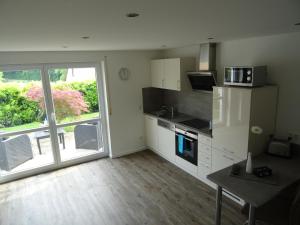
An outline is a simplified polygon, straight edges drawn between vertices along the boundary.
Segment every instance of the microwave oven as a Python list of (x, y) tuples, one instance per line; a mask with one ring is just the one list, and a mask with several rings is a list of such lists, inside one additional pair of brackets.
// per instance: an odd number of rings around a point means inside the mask
[(243, 86), (252, 87), (265, 85), (266, 81), (267, 71), (267, 67), (265, 66), (250, 66), (248, 67), (225, 67), (224, 74), (224, 85)]

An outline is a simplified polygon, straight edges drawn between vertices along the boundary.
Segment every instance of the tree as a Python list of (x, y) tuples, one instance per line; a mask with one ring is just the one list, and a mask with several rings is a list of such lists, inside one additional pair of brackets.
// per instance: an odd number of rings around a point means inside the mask
[[(79, 91), (71, 90), (72, 89), (66, 90), (59, 90), (53, 89), (52, 93), (54, 104), (56, 117), (58, 121), (60, 121), (65, 118), (67, 117), (74, 116), (79, 116), (84, 112), (89, 112), (88, 107), (84, 100), (83, 96), (82, 95)], [(37, 86), (32, 86), (26, 94), (27, 98), (33, 101), (38, 102), (40, 108), (45, 112), (45, 104), (43, 92), (41, 87)]]

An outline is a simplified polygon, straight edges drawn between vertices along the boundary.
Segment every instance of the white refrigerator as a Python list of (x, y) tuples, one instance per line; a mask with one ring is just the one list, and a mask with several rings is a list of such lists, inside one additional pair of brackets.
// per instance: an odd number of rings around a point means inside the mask
[(215, 171), (231, 165), (247, 158), (247, 153), (250, 151), (254, 155), (260, 154), (266, 149), (270, 134), (274, 134), (275, 126), (278, 90), (277, 86), (268, 86), (252, 88), (238, 87), (231, 87), (214, 87), (213, 92), (213, 107), (212, 130), (212, 170)]

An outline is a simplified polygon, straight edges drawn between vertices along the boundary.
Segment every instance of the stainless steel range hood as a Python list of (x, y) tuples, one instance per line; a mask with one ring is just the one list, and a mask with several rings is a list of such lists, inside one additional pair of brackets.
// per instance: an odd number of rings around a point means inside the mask
[(200, 44), (200, 48), (199, 61), (197, 68), (198, 70), (194, 72), (188, 72), (187, 74), (191, 83), (193, 90), (197, 90), (212, 91), (212, 87), (217, 84), (216, 83), (216, 77), (217, 73), (216, 72), (216, 44), (214, 43), (207, 43), (203, 44)]

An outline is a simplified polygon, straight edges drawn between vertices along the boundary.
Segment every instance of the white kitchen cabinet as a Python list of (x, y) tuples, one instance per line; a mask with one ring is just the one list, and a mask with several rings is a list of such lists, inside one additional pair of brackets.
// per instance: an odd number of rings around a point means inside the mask
[[(213, 134), (212, 147), (241, 159), (246, 159), (249, 151), (256, 155), (261, 153), (265, 150), (270, 134), (274, 133), (275, 124), (277, 97), (277, 86), (266, 86), (262, 87), (251, 88), (233, 87), (214, 87), (213, 92), (213, 128), (212, 130)], [(225, 161), (229, 160), (223, 157)]]
[(198, 178), (207, 184), (211, 185), (211, 184), (206, 177), (207, 175), (211, 173), (212, 155), (211, 138), (200, 134), (198, 134), (198, 170), (197, 175), (198, 173)]
[(184, 90), (191, 89), (186, 72), (195, 70), (195, 58), (171, 58), (169, 59), (159, 59), (151, 61), (151, 81), (152, 87), (179, 91)]
[(151, 79), (152, 87), (161, 88), (163, 88), (164, 78), (164, 61), (162, 60), (152, 60), (151, 63)]
[(229, 154), (226, 152), (218, 150), (213, 148), (212, 151), (212, 172), (214, 172), (222, 169), (232, 165), (241, 161), (243, 159), (236, 158), (233, 154)]
[(152, 150), (156, 150), (158, 147), (158, 137), (157, 133), (158, 131), (157, 119), (154, 117), (147, 115), (145, 115), (145, 136), (146, 146), (152, 149)]
[(180, 58), (175, 58), (173, 59), (165, 59), (164, 62), (164, 68), (165, 84), (164, 88), (171, 90), (176, 90), (180, 91), (181, 89), (181, 84), (180, 79), (181, 81), (180, 72), (181, 74), (180, 67)]
[(173, 162), (175, 161), (175, 132), (160, 126), (158, 126), (158, 147), (157, 151), (165, 158), (170, 161)]

